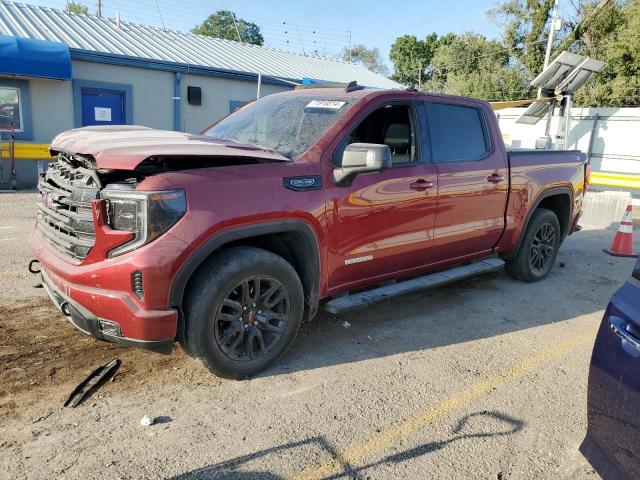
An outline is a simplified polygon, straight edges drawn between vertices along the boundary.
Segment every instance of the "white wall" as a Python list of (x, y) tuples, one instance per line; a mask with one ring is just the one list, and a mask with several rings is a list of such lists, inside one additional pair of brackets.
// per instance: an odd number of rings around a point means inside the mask
[[(594, 131), (593, 146), (591, 154), (592, 164), (594, 171), (599, 171), (630, 174), (640, 174), (640, 108), (573, 108), (571, 114), (571, 128), (569, 134), (569, 148), (575, 148), (587, 152), (592, 129)], [(505, 143), (515, 148), (534, 148), (536, 139), (544, 134), (545, 124), (545, 118), (535, 125), (526, 125), (514, 123), (525, 109), (521, 108), (514, 108), (497, 111), (500, 121), (500, 125)], [(553, 118), (550, 133), (553, 139), (557, 129), (558, 117)], [(600, 115), (596, 122), (596, 114)]]

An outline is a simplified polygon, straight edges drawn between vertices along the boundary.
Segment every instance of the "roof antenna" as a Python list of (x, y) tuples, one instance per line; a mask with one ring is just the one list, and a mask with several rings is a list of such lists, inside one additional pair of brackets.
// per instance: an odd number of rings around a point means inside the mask
[(303, 54), (304, 55), (306, 55), (303, 39), (302, 35), (298, 27), (298, 25), (296, 25), (296, 31), (298, 34), (299, 39)]
[(243, 43), (243, 41), (241, 37), (237, 22), (236, 23), (235, 13), (231, 11), (232, 17), (236, 31), (238, 37), (238, 41), (242, 43)]
[(162, 15), (159, 7), (158, 2), (159, 1), (155, 0), (155, 4), (160, 18), (163, 30), (167, 30), (166, 29)]

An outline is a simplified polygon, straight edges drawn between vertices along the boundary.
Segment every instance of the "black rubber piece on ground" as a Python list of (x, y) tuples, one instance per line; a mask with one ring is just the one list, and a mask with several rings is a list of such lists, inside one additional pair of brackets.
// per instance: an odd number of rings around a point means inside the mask
[[(561, 231), (558, 219), (554, 212), (543, 208), (539, 208), (535, 210), (529, 223), (517, 255), (513, 260), (507, 261), (506, 268), (507, 273), (514, 278), (526, 282), (533, 282), (538, 281), (546, 277), (555, 263), (560, 245)], [(551, 224), (555, 231), (555, 241), (553, 257), (543, 272), (537, 272), (532, 269), (530, 259), (531, 249), (532, 243), (538, 231), (545, 223)]]
[[(205, 367), (219, 376), (227, 378), (244, 378), (259, 373), (278, 360), (288, 349), (298, 332), (304, 314), (304, 302), (303, 287), (295, 269), (283, 258), (271, 252), (253, 247), (242, 246), (226, 249), (214, 255), (201, 266), (190, 283), (184, 303), (185, 319), (185, 338), (180, 342), (188, 355), (201, 361)], [(256, 359), (241, 361), (232, 359), (225, 354), (215, 340), (215, 315), (226, 294), (241, 281), (254, 275), (263, 275), (275, 278), (283, 285), (289, 295), (290, 313), (287, 326), (282, 336), (272, 349)]]

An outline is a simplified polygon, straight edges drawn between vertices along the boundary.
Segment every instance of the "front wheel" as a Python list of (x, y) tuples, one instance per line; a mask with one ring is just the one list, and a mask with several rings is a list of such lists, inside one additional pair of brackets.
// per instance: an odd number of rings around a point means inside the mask
[(235, 247), (215, 255), (199, 270), (190, 286), (185, 305), (186, 328), (183, 346), (189, 355), (203, 362), (206, 367), (220, 376), (231, 378), (241, 378), (253, 375), (265, 369), (283, 355), (296, 336), (302, 320), (304, 308), (303, 288), (295, 269), (281, 257), (265, 250), (252, 247)]
[(518, 253), (514, 259), (507, 262), (506, 269), (511, 276), (521, 281), (532, 282), (540, 280), (547, 276), (554, 264), (560, 246), (561, 232), (559, 221), (555, 213), (547, 209), (539, 208), (533, 214), (526, 231)]

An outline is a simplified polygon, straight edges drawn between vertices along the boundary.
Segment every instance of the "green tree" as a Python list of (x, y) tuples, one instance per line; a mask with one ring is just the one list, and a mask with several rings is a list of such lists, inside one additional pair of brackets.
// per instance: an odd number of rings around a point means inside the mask
[(68, 13), (81, 14), (88, 14), (88, 7), (82, 4), (71, 1), (66, 3), (66, 10)]
[[(622, 3), (612, 2), (598, 12), (595, 18), (582, 32), (575, 47), (581, 53), (606, 62), (605, 68), (576, 93), (576, 104), (594, 107), (612, 107), (635, 106), (640, 104), (640, 0), (633, 0)], [(581, 15), (586, 17), (591, 9), (595, 7), (595, 3), (588, 3)]]
[(524, 67), (532, 79), (539, 74), (543, 66), (551, 16), (551, 8), (554, 0), (507, 0), (488, 12), (488, 16), (504, 26), (503, 40), (505, 45), (511, 53)]
[(383, 59), (378, 48), (368, 48), (363, 44), (356, 44), (351, 49), (347, 48), (343, 49), (342, 56), (343, 60), (362, 65), (371, 71), (383, 75), (388, 75), (388, 68)]
[(423, 87), (429, 90), (490, 100), (510, 100), (526, 97), (532, 93), (527, 74), (517, 62), (513, 62), (508, 50), (498, 41), (488, 40), (480, 34), (466, 33), (461, 35), (450, 34), (442, 38), (434, 54), (429, 70), (430, 74)]
[(407, 35), (397, 38), (390, 48), (390, 58), (394, 67), (394, 72), (391, 78), (403, 84), (414, 86), (418, 85), (420, 78), (420, 83), (424, 82), (428, 77), (428, 69), (439, 42), (437, 34), (433, 33), (427, 36), (422, 40), (418, 40), (414, 35)]
[(263, 45), (264, 39), (258, 26), (254, 23), (237, 18), (233, 12), (225, 10), (220, 10), (211, 15), (198, 26), (192, 29), (192, 33), (208, 36), (258, 45)]

